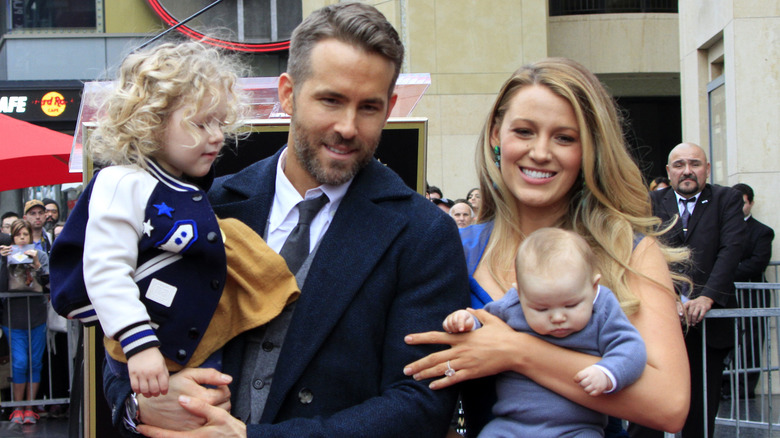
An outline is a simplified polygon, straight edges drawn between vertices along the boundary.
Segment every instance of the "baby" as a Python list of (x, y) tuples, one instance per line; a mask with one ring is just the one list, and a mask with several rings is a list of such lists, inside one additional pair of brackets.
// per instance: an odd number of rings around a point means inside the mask
[[(532, 334), (556, 345), (602, 357), (599, 362), (578, 372), (573, 378), (591, 396), (617, 391), (636, 381), (644, 370), (646, 359), (644, 343), (621, 309), (617, 300), (609, 289), (599, 285), (600, 275), (594, 270), (595, 256), (586, 242), (574, 232), (553, 228), (544, 228), (533, 233), (520, 245), (516, 259), (517, 290), (511, 288), (503, 298), (488, 304), (484, 309), (506, 321), (515, 330)], [(494, 419), (480, 433), (479, 437), (512, 436), (556, 437), (570, 434), (580, 436), (603, 436), (607, 416), (579, 405), (537, 384), (519, 373), (505, 372), (498, 376), (496, 384), (497, 401), (493, 408)], [(479, 321), (465, 309), (449, 314), (443, 323), (444, 329), (451, 333), (470, 331), (480, 327)]]

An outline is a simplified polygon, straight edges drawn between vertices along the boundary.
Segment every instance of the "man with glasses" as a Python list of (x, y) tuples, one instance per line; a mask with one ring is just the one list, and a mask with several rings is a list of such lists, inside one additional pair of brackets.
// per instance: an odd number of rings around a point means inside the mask
[(19, 215), (15, 212), (9, 211), (4, 213), (1, 217), (0, 222), (1, 220), (2, 227), (0, 231), (3, 233), (10, 234), (11, 225), (15, 220), (19, 219)]

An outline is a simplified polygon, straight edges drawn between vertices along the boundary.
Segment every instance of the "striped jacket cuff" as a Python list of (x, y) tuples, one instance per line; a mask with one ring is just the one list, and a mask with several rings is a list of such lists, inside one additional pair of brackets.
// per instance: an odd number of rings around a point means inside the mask
[(118, 338), (127, 359), (133, 355), (144, 350), (155, 347), (159, 347), (161, 344), (154, 331), (149, 323), (142, 323), (122, 331)]

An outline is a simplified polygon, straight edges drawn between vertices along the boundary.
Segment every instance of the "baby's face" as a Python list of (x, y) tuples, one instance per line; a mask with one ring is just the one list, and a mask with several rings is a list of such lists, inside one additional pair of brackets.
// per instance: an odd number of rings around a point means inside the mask
[(524, 273), (522, 280), (518, 279), (518, 290), (520, 302), (526, 319), (531, 329), (541, 335), (550, 335), (555, 337), (562, 338), (581, 330), (586, 326), (592, 315), (593, 303), (598, 286), (599, 275), (592, 277), (581, 270), (566, 275), (547, 278), (530, 273)]

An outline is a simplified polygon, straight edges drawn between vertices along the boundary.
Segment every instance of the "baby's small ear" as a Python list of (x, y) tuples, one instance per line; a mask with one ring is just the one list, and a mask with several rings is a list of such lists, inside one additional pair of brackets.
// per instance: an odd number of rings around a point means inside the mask
[(598, 289), (599, 284), (601, 277), (601, 275), (599, 274), (595, 274), (593, 278), (593, 284), (594, 290)]

